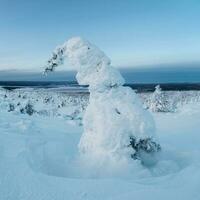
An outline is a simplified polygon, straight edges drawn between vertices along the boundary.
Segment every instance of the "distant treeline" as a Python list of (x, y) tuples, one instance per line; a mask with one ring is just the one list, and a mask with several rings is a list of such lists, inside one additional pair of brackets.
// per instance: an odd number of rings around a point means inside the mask
[[(200, 83), (154, 83), (135, 83), (127, 84), (129, 83), (125, 84), (125, 85), (130, 87), (138, 92), (151, 92), (155, 90), (155, 86), (157, 85), (161, 85), (160, 86), (163, 91), (183, 91), (196, 90), (200, 90)], [(77, 82), (73, 81), (67, 81), (69, 82), (63, 81), (40, 81), (42, 82), (34, 81), (0, 81), (0, 86), (6, 89), (13, 90), (11, 89), (24, 88), (30, 87), (33, 88), (58, 88), (63, 86), (74, 87), (80, 87)], [(80, 86), (84, 88), (88, 86)]]

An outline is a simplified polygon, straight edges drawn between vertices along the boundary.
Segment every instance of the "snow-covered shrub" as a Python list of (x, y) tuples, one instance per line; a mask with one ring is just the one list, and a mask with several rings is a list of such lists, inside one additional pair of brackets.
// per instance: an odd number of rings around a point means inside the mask
[[(155, 142), (150, 138), (140, 139), (138, 142), (135, 138), (131, 137), (130, 144), (130, 146), (136, 151), (130, 156), (134, 159), (138, 159), (141, 160), (143, 164), (148, 166), (153, 165), (157, 162), (157, 157), (156, 155), (153, 160), (152, 157), (158, 153), (161, 149), (161, 145)], [(151, 155), (151, 157), (148, 156)]]
[[(28, 89), (19, 89), (8, 91), (2, 88), (0, 91), (0, 109), (6, 110), (11, 112), (20, 113), (20, 109), (25, 108), (26, 104), (30, 101), (33, 106), (35, 111), (33, 114), (41, 115), (46, 116), (63, 117), (67, 119), (71, 119), (81, 121), (84, 111), (88, 103), (88, 92), (80, 94), (79, 93), (71, 94), (68, 90), (60, 92), (56, 90), (44, 89), (36, 89), (32, 90)], [(163, 92), (168, 103), (169, 112), (176, 112), (181, 111), (184, 106), (188, 104), (200, 103), (200, 91), (161, 91)], [(138, 97), (139, 96), (145, 109), (149, 109), (151, 102), (152, 93), (138, 93)], [(53, 99), (53, 102), (45, 102), (46, 98)], [(9, 104), (13, 105), (15, 109), (14, 110), (9, 108)]]
[[(188, 104), (193, 104), (200, 103), (200, 91), (161, 91), (162, 96), (160, 93), (159, 93), (155, 95), (156, 92), (152, 93), (140, 93), (139, 95), (143, 103), (144, 108), (147, 109), (148, 109), (153, 112), (177, 112), (181, 110), (182, 110), (183, 107)], [(158, 108), (155, 106), (158, 105)], [(156, 99), (155, 97), (156, 95)]]
[(0, 109), (6, 110), (13, 113), (17, 114), (40, 115), (50, 117), (48, 116), (57, 117), (61, 117), (66, 119), (75, 121), (77, 124), (81, 125), (82, 116), (86, 106), (88, 102), (88, 94), (82, 94), (78, 95), (71, 94), (64, 92), (59, 92), (54, 90), (48, 89), (30, 89), (24, 88), (26, 89), (18, 89), (9, 91), (4, 89), (0, 89)]
[(10, 103), (9, 102), (9, 107), (8, 112), (11, 112), (15, 110), (15, 108), (14, 104)]
[(36, 112), (33, 107), (33, 105), (29, 102), (28, 102), (25, 107), (20, 109), (20, 112), (24, 114), (32, 115)]
[[(132, 138), (135, 138), (136, 142), (149, 140), (153, 143), (157, 143), (155, 132), (155, 128), (154, 121), (151, 115), (148, 111), (143, 109), (142, 104), (136, 94), (131, 88), (123, 86), (124, 80), (119, 71), (111, 66), (110, 59), (100, 50), (98, 48), (87, 41), (78, 37), (76, 38), (72, 38), (54, 51), (52, 56), (49, 60), (45, 72), (53, 71), (58, 66), (63, 63), (65, 57), (67, 57), (70, 62), (78, 72), (76, 76), (78, 83), (84, 85), (89, 85), (90, 96), (88, 105), (86, 108), (83, 120), (84, 131), (80, 140), (79, 147), (81, 156), (94, 163), (98, 160), (98, 163), (104, 165), (104, 161), (112, 160), (117, 161), (127, 159), (127, 162), (135, 152), (136, 154), (136, 149), (129, 145)], [(153, 151), (149, 152), (147, 148), (142, 147), (146, 144), (148, 147), (148, 143), (144, 143), (141, 147), (143, 151), (150, 155)], [(138, 155), (143, 162), (144, 157), (139, 154)], [(158, 152), (159, 150), (156, 145), (154, 152)]]

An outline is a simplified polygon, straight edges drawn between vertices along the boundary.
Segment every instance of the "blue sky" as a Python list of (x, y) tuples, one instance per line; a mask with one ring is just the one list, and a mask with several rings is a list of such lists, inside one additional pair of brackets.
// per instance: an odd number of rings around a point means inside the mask
[(112, 60), (113, 65), (121, 67), (144, 65), (151, 65), (163, 63), (183, 63), (200, 62), (200, 0), (97, 0), (6, 0), (0, 0), (0, 70), (15, 69), (40, 70), (43, 66), (54, 48), (72, 36), (81, 36), (91, 41), (101, 48)]

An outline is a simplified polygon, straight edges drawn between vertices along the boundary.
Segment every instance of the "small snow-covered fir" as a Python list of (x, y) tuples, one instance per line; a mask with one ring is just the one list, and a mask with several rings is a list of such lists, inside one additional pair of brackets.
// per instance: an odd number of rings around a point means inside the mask
[(170, 103), (167, 98), (167, 97), (163, 91), (161, 89), (159, 85), (158, 84), (155, 88), (154, 94), (153, 92), (149, 100), (149, 109), (154, 112), (170, 112), (172, 109)]

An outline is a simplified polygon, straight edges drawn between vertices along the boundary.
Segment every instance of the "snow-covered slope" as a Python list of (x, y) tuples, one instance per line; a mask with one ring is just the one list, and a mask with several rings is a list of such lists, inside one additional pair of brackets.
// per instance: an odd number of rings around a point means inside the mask
[[(82, 118), (82, 114), (85, 109), (88, 103), (88, 98), (89, 96), (87, 92), (80, 91), (76, 88), (70, 88), (61, 87), (63, 88), (45, 89), (31, 89), (33, 88), (11, 90), (11, 91), (0, 88), (0, 109), (1, 109), (18, 114), (27, 114), (25, 107), (29, 104), (32, 106), (33, 112), (29, 114), (47, 116), (61, 117), (66, 119), (79, 120)], [(156, 91), (153, 93), (142, 93), (138, 94), (145, 108), (150, 110), (154, 112), (179, 112), (184, 105), (196, 103), (200, 102), (200, 91), (160, 91), (158, 94)]]
[[(37, 90), (30, 88), (25, 89), (10, 90), (0, 89), (0, 109), (17, 114), (24, 114), (35, 115), (57, 117), (65, 118), (67, 120), (71, 120), (75, 121), (79, 123), (81, 122), (82, 114), (86, 106), (88, 101), (88, 97), (87, 93), (85, 94), (78, 93), (76, 89), (67, 94), (54, 89), (37, 89)], [(62, 92), (62, 87), (58, 89)]]
[(153, 114), (156, 122), (157, 132), (162, 148), (162, 153), (159, 161), (156, 166), (149, 168), (142, 166), (139, 162), (133, 161), (132, 167), (114, 165), (110, 171), (103, 168), (101, 170), (94, 168), (90, 172), (79, 158), (77, 147), (82, 131), (82, 127), (67, 118), (53, 115), (44, 115), (34, 114), (30, 116), (19, 112), (8, 112), (2, 107), (6, 104), (6, 100), (1, 101), (0, 118), (0, 200), (45, 200), (86, 199), (90, 200), (99, 199), (99, 200), (106, 199), (126, 200), (131, 199), (153, 200), (158, 199), (167, 200), (171, 199), (192, 200), (196, 200), (200, 199), (200, 195), (199, 191), (200, 185), (200, 149), (199, 145), (200, 141), (199, 129), (200, 115), (200, 104), (195, 102), (184, 104), (179, 108), (178, 112), (168, 113), (157, 112)]

